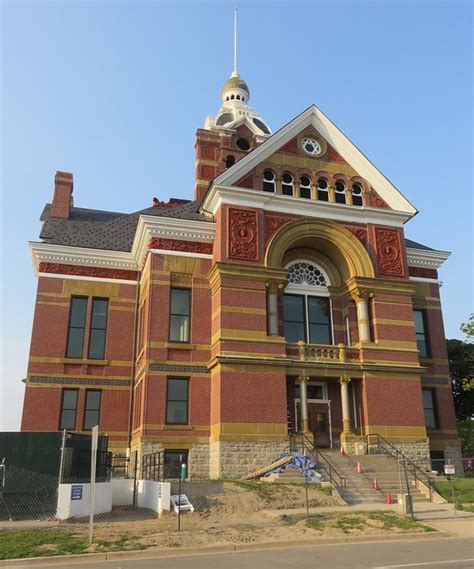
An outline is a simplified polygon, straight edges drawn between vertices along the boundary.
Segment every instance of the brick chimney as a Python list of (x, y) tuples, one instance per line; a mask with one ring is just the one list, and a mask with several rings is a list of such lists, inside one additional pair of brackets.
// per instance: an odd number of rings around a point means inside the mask
[(72, 173), (57, 171), (55, 175), (54, 186), (54, 192), (51, 213), (51, 217), (69, 219), (72, 205), (73, 205), (73, 199), (72, 195), (73, 191), (73, 175)]

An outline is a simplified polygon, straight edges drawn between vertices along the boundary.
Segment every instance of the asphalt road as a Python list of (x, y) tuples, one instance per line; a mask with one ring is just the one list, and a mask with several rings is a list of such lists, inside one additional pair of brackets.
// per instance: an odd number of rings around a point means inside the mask
[(461, 538), (444, 538), (440, 539), (365, 543), (339, 544), (335, 545), (248, 552), (242, 552), (184, 557), (139, 559), (77, 564), (56, 564), (42, 567), (69, 569), (84, 567), (88, 569), (292, 569), (298, 567), (314, 567), (320, 569), (471, 569), (474, 565), (474, 540)]

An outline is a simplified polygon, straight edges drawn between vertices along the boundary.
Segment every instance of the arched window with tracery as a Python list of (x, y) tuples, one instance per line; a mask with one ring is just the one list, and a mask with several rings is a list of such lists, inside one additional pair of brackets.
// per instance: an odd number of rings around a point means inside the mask
[(287, 266), (288, 272), (288, 283), (283, 298), (284, 332), (287, 342), (297, 342), (301, 339), (307, 343), (320, 344), (333, 344), (332, 330), (331, 305), (328, 288), (330, 284), (329, 277), (322, 267), (311, 261), (299, 260), (291, 263)]

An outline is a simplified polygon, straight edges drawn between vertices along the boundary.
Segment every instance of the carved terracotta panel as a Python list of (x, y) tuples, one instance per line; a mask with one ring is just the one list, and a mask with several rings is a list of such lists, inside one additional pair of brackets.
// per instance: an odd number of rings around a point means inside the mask
[(194, 242), (176, 239), (160, 238), (151, 238), (149, 244), (149, 249), (161, 249), (178, 251), (183, 252), (187, 252), (207, 254), (212, 254), (213, 248), (212, 243)]
[(395, 229), (380, 227), (376, 227), (375, 232), (377, 256), (378, 268), (380, 273), (393, 276), (404, 276), (404, 265), (402, 255), (401, 239), (399, 230)]
[(258, 216), (257, 212), (230, 208), (228, 212), (228, 254), (229, 258), (258, 261)]

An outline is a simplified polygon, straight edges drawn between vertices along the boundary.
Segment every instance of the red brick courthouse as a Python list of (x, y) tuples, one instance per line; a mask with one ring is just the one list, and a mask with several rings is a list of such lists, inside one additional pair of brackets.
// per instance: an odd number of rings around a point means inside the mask
[(74, 207), (72, 174), (57, 171), (52, 202), (44, 207), (40, 241), (29, 243), (38, 285), (21, 429), (30, 431), (87, 430), (98, 423), (114, 452), (166, 450), (165, 458), (172, 463), (178, 450), (187, 456), (191, 478), (236, 476), (270, 462), (278, 452), (288, 449), (292, 434), (303, 429), (322, 447), (338, 447), (342, 443), (349, 454), (372, 433), (379, 433), (414, 459), (426, 463), (429, 457), (457, 459), (459, 454), (439, 293), (438, 269), (449, 255), (404, 238), (404, 225), (418, 211), (316, 106), (312, 106), (274, 134), (257, 112), (248, 107), (249, 88), (235, 72), (223, 86), (221, 111), (196, 132), (194, 200), (153, 200), (153, 206), (130, 214)]

